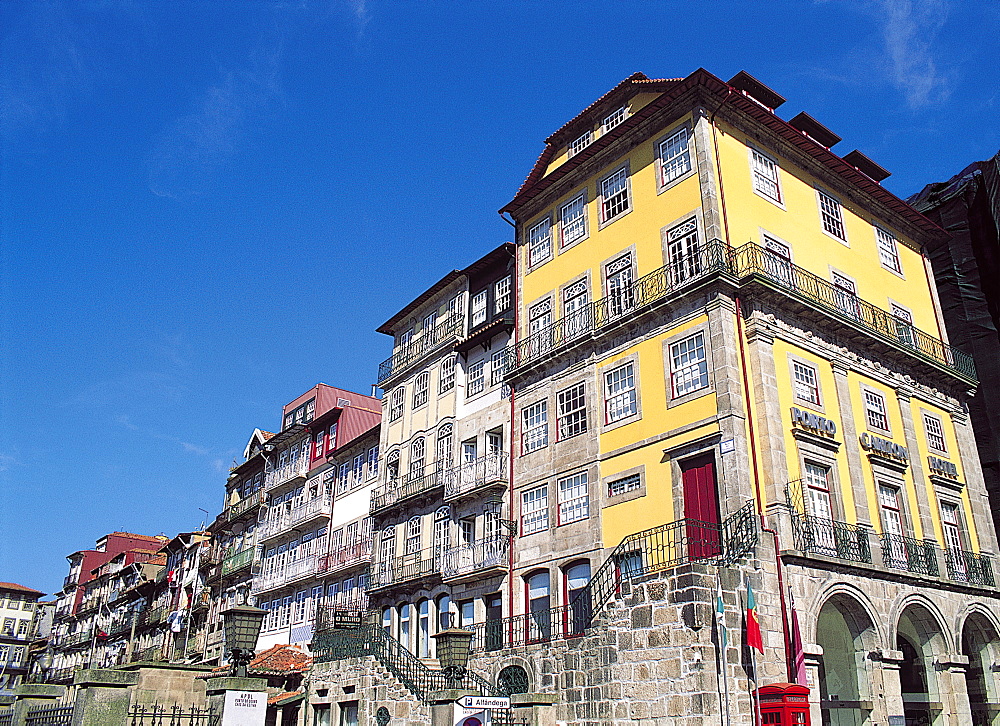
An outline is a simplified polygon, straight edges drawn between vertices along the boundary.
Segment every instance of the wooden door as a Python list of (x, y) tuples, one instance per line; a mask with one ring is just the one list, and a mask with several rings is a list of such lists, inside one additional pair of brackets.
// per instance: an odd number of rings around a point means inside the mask
[(720, 534), (720, 514), (719, 510), (714, 455), (710, 454), (681, 462), (687, 546), (688, 556), (692, 559), (702, 559), (716, 556), (721, 553)]

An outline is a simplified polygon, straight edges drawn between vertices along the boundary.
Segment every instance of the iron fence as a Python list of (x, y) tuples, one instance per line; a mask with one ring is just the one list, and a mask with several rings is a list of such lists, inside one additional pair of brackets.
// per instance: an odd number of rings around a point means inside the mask
[(946, 548), (945, 553), (945, 559), (950, 579), (971, 584), (993, 587), (995, 583), (991, 560), (983, 555), (954, 548)]
[(73, 711), (73, 705), (60, 705), (58, 706), (49, 706), (28, 710), (25, 716), (25, 726), (68, 726), (72, 723)]
[(400, 477), (387, 481), (373, 490), (370, 502), (370, 513), (375, 513), (409, 498), (443, 485), (444, 481), (439, 471), (420, 472), (411, 472), (407, 477)]
[(936, 553), (937, 549), (933, 544), (897, 534), (882, 533), (881, 537), (884, 564), (888, 567), (936, 577), (939, 571)]
[(0, 711), (0, 726), (12, 726), (13, 722), (13, 708)]
[(869, 541), (869, 532), (866, 528), (811, 515), (801, 514), (793, 519), (796, 546), (800, 551), (835, 557), (856, 562), (871, 563), (871, 553)]
[(397, 349), (392, 356), (380, 364), (377, 382), (380, 384), (410, 364), (438, 347), (448, 340), (460, 334), (464, 327), (464, 317), (460, 315), (452, 315), (442, 323)]
[(192, 706), (181, 706), (177, 704), (168, 707), (158, 704), (149, 705), (132, 705), (127, 712), (126, 723), (130, 726), (215, 726), (219, 721), (219, 714), (210, 708), (203, 708)]

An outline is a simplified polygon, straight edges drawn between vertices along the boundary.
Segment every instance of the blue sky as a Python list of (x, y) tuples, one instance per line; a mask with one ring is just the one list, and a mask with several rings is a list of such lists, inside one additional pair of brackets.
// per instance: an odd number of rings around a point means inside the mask
[(1000, 6), (987, 1), (885, 0), (526, 2), (334, 0), (7, 0), (0, 5), (0, 579), (54, 592), (67, 570), (64, 556), (112, 530), (170, 534), (197, 527), (220, 508), (226, 472), (255, 427), (278, 428), (280, 407), (319, 381), (367, 393), (390, 345), (374, 328), (448, 270), (468, 263), (512, 235), (495, 211), (513, 196), (549, 133), (630, 73), (679, 78), (702, 66), (725, 79), (744, 68), (788, 98), (779, 116), (806, 110), (844, 138), (836, 152), (858, 148), (894, 173), (884, 185), (904, 197), (1000, 149), (998, 65)]

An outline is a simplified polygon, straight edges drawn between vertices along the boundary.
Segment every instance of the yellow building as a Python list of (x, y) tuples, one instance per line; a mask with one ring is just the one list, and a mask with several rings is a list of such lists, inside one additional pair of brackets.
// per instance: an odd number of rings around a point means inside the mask
[[(804, 112), (786, 122), (774, 112), (785, 100), (743, 71), (726, 83), (701, 69), (681, 80), (630, 76), (553, 134), (520, 191), (502, 211), (511, 215), (518, 231), (518, 336), (507, 381), (514, 387), (513, 501), (520, 521), (512, 616), (572, 604), (579, 573), (591, 574), (610, 556), (621, 573), (665, 571), (692, 561), (716, 564), (724, 588), (738, 590), (746, 571), (757, 592), (765, 629), (761, 682), (801, 679), (794, 655), (805, 656), (815, 723), (917, 722), (986, 722), (1000, 693), (991, 670), (999, 623), (992, 559), (998, 548), (963, 400), (976, 383), (970, 359), (948, 345), (923, 246), (945, 233), (878, 184), (888, 173), (857, 150), (841, 157), (829, 149), (841, 139)], [(736, 561), (748, 517), (764, 529), (754, 560)], [(793, 603), (804, 646), (794, 646)]]

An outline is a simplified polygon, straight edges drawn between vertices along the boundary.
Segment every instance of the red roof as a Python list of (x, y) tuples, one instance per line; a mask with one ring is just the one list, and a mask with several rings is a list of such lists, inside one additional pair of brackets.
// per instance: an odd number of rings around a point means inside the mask
[(16, 583), (0, 582), (0, 590), (7, 590), (23, 592), (36, 594), (39, 596), (46, 594), (40, 591), (17, 584)]
[[(248, 673), (260, 675), (285, 675), (305, 672), (311, 667), (312, 658), (295, 646), (291, 646), (284, 644), (278, 644), (256, 655), (248, 666)], [(213, 672), (230, 670), (228, 665), (215, 668)], [(211, 677), (207, 675), (203, 677)]]

